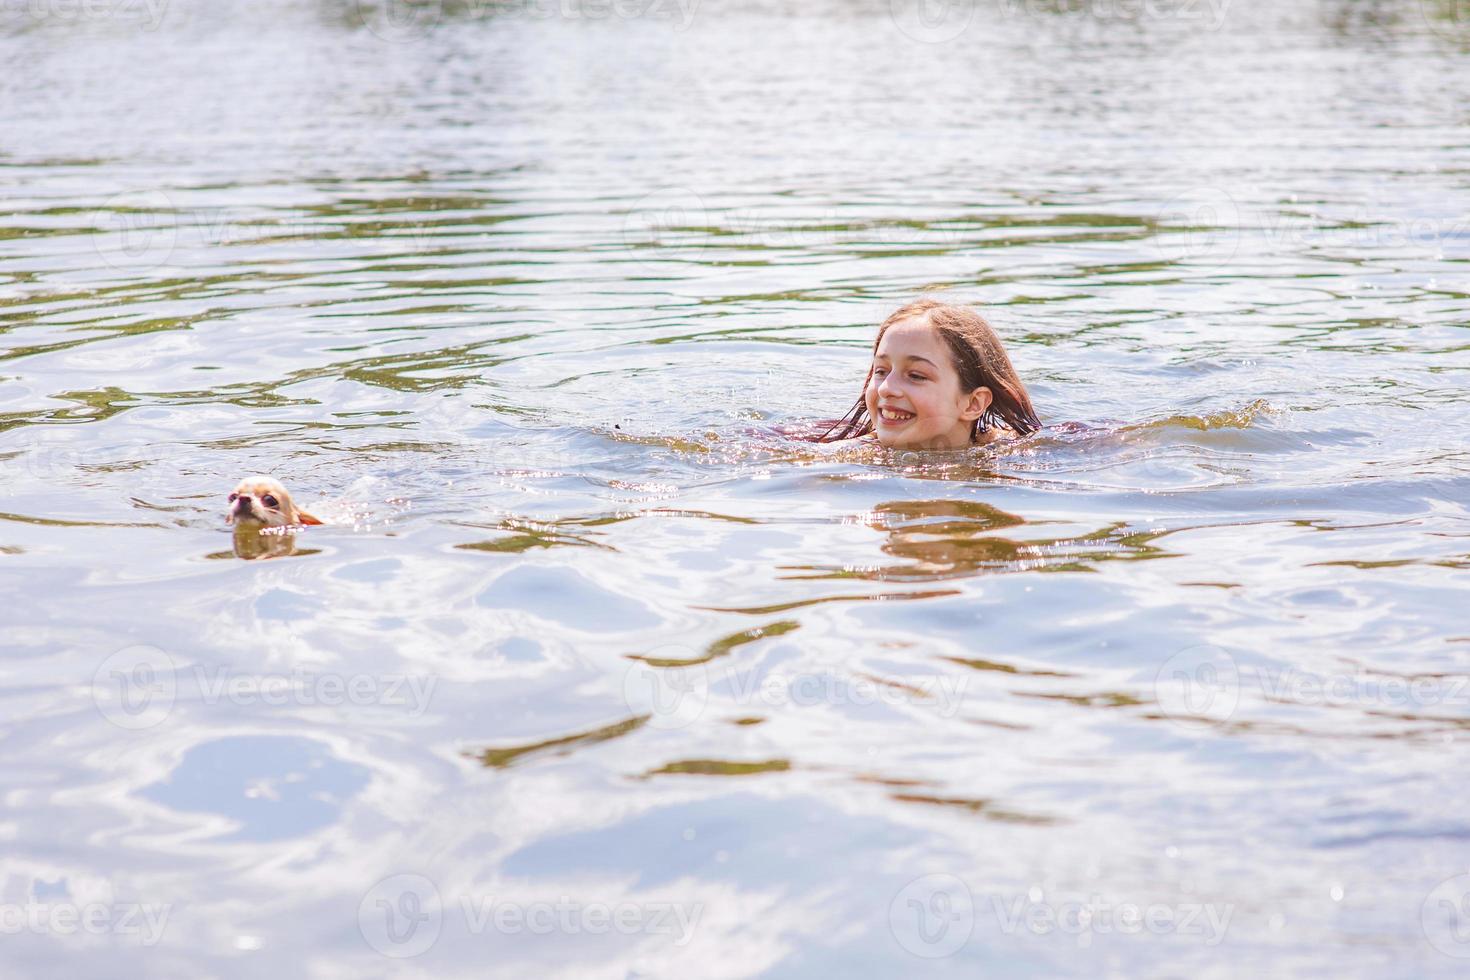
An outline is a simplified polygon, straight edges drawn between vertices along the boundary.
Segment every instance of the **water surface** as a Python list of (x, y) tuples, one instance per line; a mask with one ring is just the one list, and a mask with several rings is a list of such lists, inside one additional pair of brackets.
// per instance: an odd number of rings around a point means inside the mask
[[(798, 976), (1210, 974), (1458, 975), (1470, 950), (1464, 768), (1470, 693), (1463, 605), (1469, 556), (1470, 36), (1454, 4), (1399, 2), (895, 5), (872, 2), (573, 5), (473, 4), (382, 10), (337, 3), (173, 3), (10, 6), (0, 22), (0, 595), (4, 595), (3, 955), (8, 976)], [(926, 290), (984, 303), (1050, 427), (1018, 446), (936, 459), (795, 442), (778, 430), (840, 415), (857, 395), (876, 323)], [(223, 522), (224, 494), (254, 471), (273, 472), (337, 523), (297, 535), (291, 557), (242, 562)], [(102, 910), (92, 931), (48, 918), (61, 907)]]

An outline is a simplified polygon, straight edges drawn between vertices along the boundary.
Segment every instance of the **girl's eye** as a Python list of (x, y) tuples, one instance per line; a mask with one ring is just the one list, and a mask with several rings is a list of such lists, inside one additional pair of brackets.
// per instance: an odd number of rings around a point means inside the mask
[(873, 373), (873, 377), (883, 377), (887, 375), (888, 371), (882, 368), (874, 368)]
[(239, 495), (233, 492), (228, 495), (228, 502), (232, 502), (236, 501)]
[(278, 501), (273, 495), (264, 495), (262, 498), (262, 502), (268, 507), (275, 510), (278, 506)]
[(924, 381), (928, 379), (924, 375), (914, 372), (909, 375), (910, 379), (916, 381)]

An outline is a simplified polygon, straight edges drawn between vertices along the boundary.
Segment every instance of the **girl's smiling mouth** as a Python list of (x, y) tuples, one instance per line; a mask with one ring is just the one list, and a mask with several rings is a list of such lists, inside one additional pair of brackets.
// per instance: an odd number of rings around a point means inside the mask
[(891, 425), (901, 424), (910, 420), (916, 417), (916, 413), (909, 412), (894, 408), (880, 405), (878, 414), (881, 422)]

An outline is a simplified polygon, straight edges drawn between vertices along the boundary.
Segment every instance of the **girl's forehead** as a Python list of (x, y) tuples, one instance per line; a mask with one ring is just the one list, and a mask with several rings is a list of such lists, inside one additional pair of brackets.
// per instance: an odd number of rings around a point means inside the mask
[(944, 347), (942, 339), (924, 317), (912, 317), (893, 324), (885, 331), (878, 345), (878, 353), (920, 353), (942, 351)]

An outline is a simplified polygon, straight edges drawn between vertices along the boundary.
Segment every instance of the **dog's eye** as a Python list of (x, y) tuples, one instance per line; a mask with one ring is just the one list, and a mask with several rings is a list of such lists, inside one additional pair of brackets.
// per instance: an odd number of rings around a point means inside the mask
[(278, 506), (278, 501), (274, 496), (266, 494), (262, 498), (262, 502), (268, 507), (275, 510)]
[(234, 502), (238, 498), (239, 494), (233, 492), (229, 494), (228, 499), (229, 502)]

